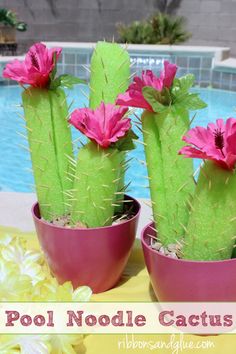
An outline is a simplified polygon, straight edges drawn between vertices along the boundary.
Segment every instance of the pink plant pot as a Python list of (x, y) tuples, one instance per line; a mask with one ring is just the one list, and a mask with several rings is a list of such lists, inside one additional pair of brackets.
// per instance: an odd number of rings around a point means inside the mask
[(150, 223), (143, 229), (141, 237), (142, 246), (146, 264), (151, 281), (152, 286), (156, 296), (159, 301), (168, 302), (236, 302), (236, 259), (232, 259), (220, 261), (195, 261), (174, 259), (161, 254), (150, 247), (151, 238), (147, 235), (156, 236), (153, 228), (154, 224)]
[(72, 229), (64, 227), (59, 227), (44, 221), (40, 217), (39, 207), (37, 202), (32, 208), (32, 213), (39, 241), (43, 250), (52, 273), (60, 283), (71, 281), (75, 289), (79, 286), (86, 285), (90, 287), (94, 293), (98, 293), (103, 292), (115, 286), (120, 278), (128, 260), (135, 238), (140, 211), (140, 205), (138, 201), (128, 196), (125, 197), (132, 200), (135, 214), (132, 218), (119, 224), (105, 227), (85, 229), (80, 228)]

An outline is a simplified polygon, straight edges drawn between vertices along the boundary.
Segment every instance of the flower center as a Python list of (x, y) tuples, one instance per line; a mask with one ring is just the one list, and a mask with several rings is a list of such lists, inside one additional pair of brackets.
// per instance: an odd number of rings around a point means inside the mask
[(40, 70), (40, 69), (37, 57), (36, 58), (36, 54), (31, 52), (30, 54), (31, 58), (32, 65), (39, 70)]
[(220, 129), (216, 129), (214, 133), (215, 144), (216, 148), (220, 150), (223, 156), (225, 156), (223, 152), (224, 144), (224, 134)]

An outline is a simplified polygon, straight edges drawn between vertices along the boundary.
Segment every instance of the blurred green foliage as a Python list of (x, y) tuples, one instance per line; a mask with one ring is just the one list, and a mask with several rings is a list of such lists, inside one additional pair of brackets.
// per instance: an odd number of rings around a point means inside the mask
[(184, 42), (192, 36), (185, 28), (185, 18), (178, 16), (178, 17), (169, 15), (169, 14), (159, 12), (147, 20), (139, 21), (133, 21), (130, 25), (118, 24), (117, 28), (120, 38), (119, 38), (121, 43), (146, 44), (176, 44)]
[(14, 12), (5, 8), (0, 8), (0, 24), (4, 24), (3, 25), (12, 27), (19, 31), (26, 31), (27, 29), (27, 24), (24, 22), (22, 22), (18, 21), (17, 16), (18, 15)]

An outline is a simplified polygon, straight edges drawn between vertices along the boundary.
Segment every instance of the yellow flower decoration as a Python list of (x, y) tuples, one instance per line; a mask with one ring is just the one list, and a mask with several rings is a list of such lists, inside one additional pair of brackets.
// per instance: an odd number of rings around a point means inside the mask
[(52, 349), (51, 354), (74, 354), (79, 353), (75, 350), (75, 346), (81, 345), (81, 344), (83, 340), (83, 336), (81, 335), (54, 335), (51, 337), (51, 341)]
[(13, 240), (13, 236), (9, 235), (10, 234), (7, 234), (3, 235), (0, 239), (0, 247), (9, 245), (12, 241)]
[(1, 337), (0, 353), (6, 351), (7, 354), (11, 353), (30, 354), (50, 354), (51, 352), (50, 336), (48, 335), (9, 335), (11, 336), (6, 335)]
[[(85, 286), (74, 290), (72, 285), (69, 281), (61, 285), (57, 282), (56, 278), (52, 277), (49, 269), (40, 251), (30, 250), (24, 235), (22, 239), (7, 234), (0, 237), (0, 301), (35, 301), (40, 302), (47, 301), (70, 302), (89, 301), (92, 293), (90, 288)], [(83, 338), (79, 333), (78, 335), (5, 335), (0, 336), (0, 354), (75, 354), (79, 345), (81, 345)]]
[(40, 265), (43, 261), (42, 253), (24, 249), (25, 243), (15, 240), (14, 245), (12, 242), (2, 249), (1, 253), (2, 257), (5, 261), (15, 263), (19, 267), (19, 271), (21, 275), (26, 275), (30, 277), (33, 285), (37, 284), (38, 282), (43, 280), (45, 277)]
[[(9, 243), (3, 248), (1, 254), (2, 252), (3, 257), (6, 261), (10, 261), (18, 263), (29, 262), (37, 262), (42, 261), (42, 254), (39, 252), (37, 252), (25, 249), (25, 242), (19, 241), (16, 239), (14, 243), (12, 242)], [(14, 240), (13, 238), (12, 241)]]
[(31, 279), (27, 275), (23, 275), (19, 273), (18, 268), (15, 264), (10, 262), (6, 262), (2, 259), (0, 259), (0, 301), (21, 301), (24, 296), (31, 288)]
[(91, 297), (92, 293), (90, 288), (85, 286), (74, 290), (72, 285), (71, 282), (67, 282), (62, 285), (58, 284), (56, 279), (55, 278), (51, 278), (51, 280), (43, 284), (44, 289), (42, 291), (42, 296), (45, 296), (45, 301), (66, 301), (70, 302), (75, 301), (89, 301), (90, 297)]

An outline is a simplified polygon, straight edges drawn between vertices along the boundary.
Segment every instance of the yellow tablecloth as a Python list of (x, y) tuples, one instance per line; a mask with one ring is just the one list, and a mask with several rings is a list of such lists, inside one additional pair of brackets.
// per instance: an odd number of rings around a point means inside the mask
[[(178, 335), (132, 335), (111, 335), (90, 335), (86, 336), (82, 345), (79, 350), (79, 354), (119, 354), (126, 353), (139, 354), (158, 353), (162, 354), (171, 353), (175, 354), (182, 353), (236, 354), (236, 335), (225, 335), (201, 337), (202, 336), (186, 335), (182, 336)], [(149, 282), (149, 277), (145, 266), (139, 241), (137, 240), (126, 268), (122, 277), (117, 287), (102, 294), (97, 294), (92, 296), (92, 301), (155, 301), (155, 297)], [(34, 233), (24, 233), (17, 230), (0, 227), (0, 236), (7, 232), (16, 234), (27, 240), (30, 249), (38, 249), (39, 247), (37, 239)]]

